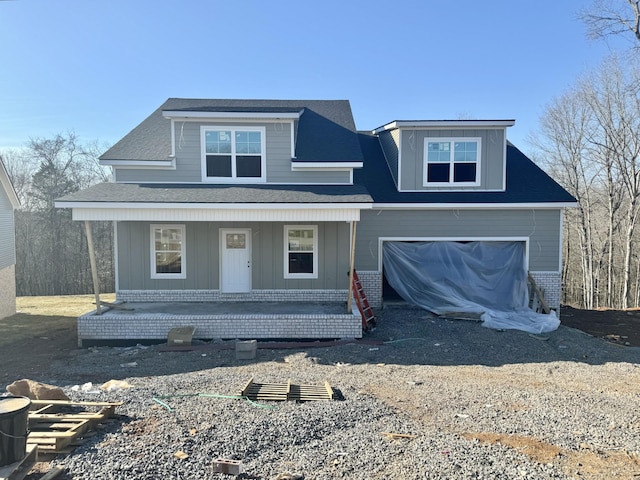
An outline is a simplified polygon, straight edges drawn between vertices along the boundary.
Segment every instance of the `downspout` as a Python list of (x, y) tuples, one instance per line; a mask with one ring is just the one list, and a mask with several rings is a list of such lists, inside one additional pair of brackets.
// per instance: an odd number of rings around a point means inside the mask
[(352, 309), (353, 289), (354, 268), (355, 256), (356, 234), (356, 221), (351, 221), (351, 240), (350, 259), (349, 282), (348, 294), (347, 309), (347, 313), (351, 313)]
[(89, 253), (90, 263), (92, 274), (94, 293), (95, 293), (96, 313), (97, 315), (101, 315), (101, 308), (98, 276), (95, 255), (91, 226), (89, 221), (85, 219), (85, 229), (87, 240)]

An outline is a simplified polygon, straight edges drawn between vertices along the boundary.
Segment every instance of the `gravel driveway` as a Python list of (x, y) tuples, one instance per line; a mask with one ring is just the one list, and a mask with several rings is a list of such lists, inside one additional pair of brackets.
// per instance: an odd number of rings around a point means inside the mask
[[(75, 351), (72, 355), (51, 365), (46, 382), (61, 384), (74, 399), (126, 402), (118, 410), (121, 415), (67, 457), (59, 457), (53, 464), (65, 467), (67, 479), (198, 479), (233, 478), (212, 471), (215, 458), (240, 460), (246, 472), (241, 478), (370, 479), (579, 479), (632, 479), (640, 475), (640, 414), (638, 410), (640, 387), (640, 348), (615, 345), (563, 326), (553, 333), (538, 336), (516, 331), (494, 331), (470, 321), (438, 319), (419, 309), (404, 307), (386, 309), (378, 315), (378, 329), (365, 339), (381, 341), (304, 349), (259, 349), (255, 361), (238, 361), (223, 341), (202, 345), (190, 352), (165, 352), (160, 347), (96, 348)], [(338, 399), (330, 402), (271, 402), (257, 405), (244, 401), (195, 394), (225, 395), (238, 393), (251, 377), (261, 383), (323, 384), (326, 379), (336, 391)], [(126, 379), (133, 388), (112, 392), (89, 393), (71, 390), (71, 385), (92, 382), (95, 386), (111, 379)], [(383, 432), (404, 434), (408, 437), (390, 438)], [(189, 456), (181, 460), (174, 455), (179, 450)], [(166, 407), (152, 400), (161, 395)]]

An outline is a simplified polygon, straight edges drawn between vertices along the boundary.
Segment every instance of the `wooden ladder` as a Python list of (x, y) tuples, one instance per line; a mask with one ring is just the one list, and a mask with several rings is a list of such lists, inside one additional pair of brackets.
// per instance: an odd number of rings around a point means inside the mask
[(370, 306), (363, 288), (355, 269), (353, 275), (353, 291), (357, 306), (362, 318), (362, 326), (364, 331), (368, 331), (374, 329), (376, 325), (375, 317), (373, 310)]

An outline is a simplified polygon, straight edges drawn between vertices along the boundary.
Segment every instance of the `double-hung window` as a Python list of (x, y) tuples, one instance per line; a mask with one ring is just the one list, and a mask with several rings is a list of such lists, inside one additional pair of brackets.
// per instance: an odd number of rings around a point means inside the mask
[(317, 226), (301, 225), (286, 225), (284, 230), (285, 246), (285, 259), (284, 266), (285, 278), (306, 278), (304, 279), (318, 278), (318, 243)]
[(479, 185), (481, 138), (425, 138), (425, 164), (424, 185), (445, 185), (468, 186)]
[(164, 225), (152, 224), (150, 233), (151, 241), (151, 278), (160, 279), (182, 279), (186, 278), (185, 247), (186, 247), (185, 236), (185, 225), (171, 224)]
[(202, 172), (204, 181), (223, 183), (242, 183), (264, 182), (266, 178), (265, 165), (265, 129), (261, 127), (202, 127)]

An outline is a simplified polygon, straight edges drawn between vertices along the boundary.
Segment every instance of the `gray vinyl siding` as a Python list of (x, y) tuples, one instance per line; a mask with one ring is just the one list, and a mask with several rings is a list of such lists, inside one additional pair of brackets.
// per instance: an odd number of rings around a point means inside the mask
[[(403, 129), (401, 137), (401, 164), (400, 169), (401, 183), (400, 190), (450, 190), (454, 188), (458, 190), (503, 190), (505, 147), (505, 129), (480, 130), (478, 129), (462, 130), (411, 130)], [(480, 137), (482, 145), (480, 167), (480, 185), (468, 187), (446, 186), (439, 187), (433, 186), (424, 187), (424, 141), (426, 137), (436, 138)]]
[(201, 126), (214, 126), (266, 127), (266, 177), (268, 183), (316, 183), (321, 184), (350, 183), (350, 175), (349, 171), (331, 172), (313, 171), (309, 172), (291, 171), (291, 123), (268, 123), (264, 124), (252, 123), (224, 122), (208, 123), (194, 122), (181, 122), (175, 121), (175, 139), (176, 147), (175, 156), (176, 170), (115, 168), (115, 182), (162, 182), (197, 183), (202, 181)]
[(9, 198), (0, 184), (0, 270), (16, 263), (14, 227), (14, 210)]
[[(220, 288), (219, 276), (220, 262), (219, 228), (250, 228), (252, 235), (252, 289), (348, 289), (349, 250), (349, 224), (342, 222), (317, 223), (318, 229), (318, 279), (284, 279), (284, 222), (262, 222), (256, 223), (234, 222), (215, 223), (203, 222), (186, 222), (186, 279), (152, 279), (150, 273), (150, 222), (119, 222), (117, 230), (119, 290), (132, 290), (197, 289), (216, 290)], [(298, 222), (288, 224), (303, 224)]]
[(533, 271), (560, 271), (560, 210), (437, 210), (433, 211), (379, 210), (361, 211), (361, 218), (357, 228), (355, 265), (358, 270), (378, 270), (378, 237), (417, 237), (442, 238), (449, 237), (473, 239), (475, 237), (529, 237), (529, 269)]
[(395, 184), (398, 185), (398, 164), (399, 158), (400, 136), (400, 132), (399, 128), (394, 130), (381, 132), (378, 137), (383, 151), (391, 172)]

